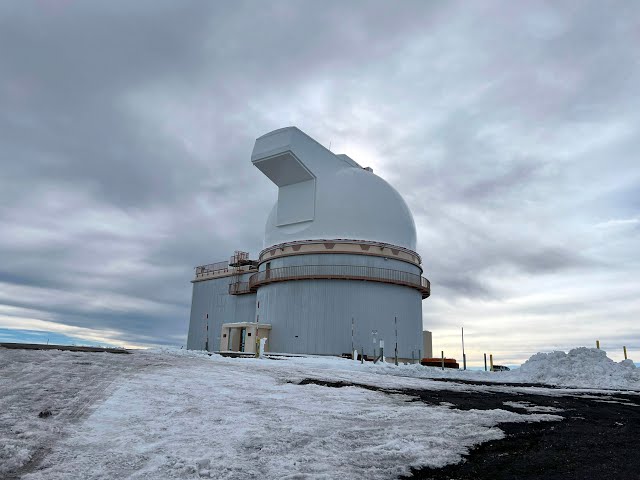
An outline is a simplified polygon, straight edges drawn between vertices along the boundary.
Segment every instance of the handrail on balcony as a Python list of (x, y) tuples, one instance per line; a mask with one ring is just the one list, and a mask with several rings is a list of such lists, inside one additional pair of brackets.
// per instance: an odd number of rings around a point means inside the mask
[(240, 295), (244, 294), (253, 293), (249, 285), (249, 282), (237, 282), (229, 284), (229, 294), (234, 295)]
[(363, 266), (343, 265), (302, 265), (263, 270), (252, 275), (249, 279), (249, 291), (256, 292), (259, 286), (275, 282), (312, 279), (336, 279), (369, 281), (407, 286), (419, 290), (423, 299), (430, 296), (430, 284), (429, 280), (417, 274), (403, 271), (381, 268)]
[(211, 264), (203, 265), (199, 266), (195, 268), (197, 278), (214, 274), (223, 273), (229, 272), (229, 261), (224, 261)]

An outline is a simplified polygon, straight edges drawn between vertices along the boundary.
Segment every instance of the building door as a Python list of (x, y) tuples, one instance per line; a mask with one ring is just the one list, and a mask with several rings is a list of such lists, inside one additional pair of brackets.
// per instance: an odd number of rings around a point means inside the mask
[(246, 328), (241, 328), (240, 333), (240, 345), (239, 350), (240, 352), (244, 352), (245, 351), (246, 333)]

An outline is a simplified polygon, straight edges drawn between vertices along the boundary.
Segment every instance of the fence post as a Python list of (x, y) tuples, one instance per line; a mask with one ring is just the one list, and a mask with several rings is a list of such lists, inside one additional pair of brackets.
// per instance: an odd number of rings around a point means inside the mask
[(598, 340), (596, 340), (596, 348), (599, 349), (600, 349), (600, 341)]
[(353, 353), (354, 349), (354, 317), (352, 317), (351, 328), (351, 350)]
[(627, 350), (626, 346), (623, 346), (624, 356), (625, 360), (627, 360), (628, 359), (627, 354)]
[(394, 317), (395, 329), (395, 366), (398, 366), (398, 338), (397, 321), (397, 317), (398, 316)]
[(484, 370), (487, 371), (487, 356), (485, 352), (484, 355)]
[(463, 362), (463, 370), (466, 370), (466, 358), (464, 342), (464, 329), (462, 326), (462, 333), (461, 331), (462, 339), (462, 344)]
[(493, 355), (491, 353), (490, 355), (490, 371), (494, 371), (493, 359)]
[(441, 351), (441, 367), (443, 371), (445, 367), (444, 366), (444, 353), (445, 352)]

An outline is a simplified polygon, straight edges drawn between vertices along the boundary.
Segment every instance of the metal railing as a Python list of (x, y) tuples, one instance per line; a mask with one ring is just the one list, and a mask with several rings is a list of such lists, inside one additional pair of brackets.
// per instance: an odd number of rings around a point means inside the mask
[(303, 265), (269, 269), (255, 273), (249, 279), (249, 292), (255, 292), (259, 286), (275, 282), (296, 280), (315, 279), (336, 279), (369, 281), (407, 286), (419, 290), (424, 298), (430, 297), (430, 284), (429, 280), (417, 274), (396, 270), (364, 266), (342, 265)]
[(215, 274), (229, 272), (229, 262), (227, 261), (220, 262), (199, 266), (195, 268), (196, 274), (196, 278), (202, 277)]
[(229, 286), (229, 294), (234, 295), (240, 295), (245, 294), (252, 293), (251, 288), (250, 290), (249, 282), (236, 282), (234, 283), (230, 283)]

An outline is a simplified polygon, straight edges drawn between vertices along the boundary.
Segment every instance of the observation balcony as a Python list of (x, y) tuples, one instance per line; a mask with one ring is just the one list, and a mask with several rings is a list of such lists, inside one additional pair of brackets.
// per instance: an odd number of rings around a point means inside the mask
[(234, 295), (239, 295), (253, 293), (255, 292), (250, 289), (249, 282), (237, 282), (229, 284), (229, 294)]
[(322, 279), (368, 281), (406, 286), (420, 291), (423, 299), (430, 297), (430, 284), (429, 280), (417, 274), (396, 270), (363, 266), (341, 265), (306, 265), (302, 266), (294, 266), (270, 269), (258, 272), (250, 276), (248, 282), (238, 282), (229, 284), (229, 293), (234, 295), (254, 293), (260, 286), (277, 282), (288, 281)]
[(195, 268), (195, 272), (196, 278), (219, 275), (229, 273), (229, 262), (225, 261), (221, 262), (199, 266)]

